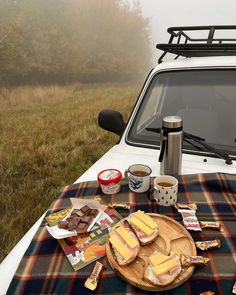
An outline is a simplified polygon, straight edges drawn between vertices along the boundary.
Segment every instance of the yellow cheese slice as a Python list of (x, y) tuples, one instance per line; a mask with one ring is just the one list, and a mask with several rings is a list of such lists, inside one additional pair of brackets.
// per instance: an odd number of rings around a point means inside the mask
[(150, 235), (154, 233), (154, 230), (152, 229), (144, 223), (141, 220), (134, 216), (133, 215), (130, 219), (130, 222), (136, 227), (144, 233), (149, 236)]
[(170, 259), (172, 260), (164, 262), (163, 263), (156, 266), (152, 268), (153, 271), (157, 276), (160, 275), (167, 273), (168, 271), (178, 266), (179, 264), (179, 262), (175, 260)]
[(147, 225), (154, 230), (155, 229), (158, 227), (157, 223), (148, 215), (144, 213), (145, 212), (138, 210), (140, 211), (135, 212), (134, 214), (137, 218), (141, 220)]
[(119, 253), (121, 256), (127, 260), (129, 260), (133, 255), (133, 253), (129, 250), (127, 246), (124, 245), (116, 235), (113, 235), (113, 236), (109, 238), (109, 240), (113, 246)]
[(129, 247), (133, 249), (139, 245), (137, 244), (139, 244), (137, 240), (134, 236), (130, 234), (130, 232), (125, 229), (125, 228), (121, 226), (117, 228), (116, 227), (116, 231), (128, 245)]
[(158, 265), (164, 262), (170, 258), (170, 256), (167, 256), (159, 252), (149, 257), (149, 260), (151, 264), (153, 267)]

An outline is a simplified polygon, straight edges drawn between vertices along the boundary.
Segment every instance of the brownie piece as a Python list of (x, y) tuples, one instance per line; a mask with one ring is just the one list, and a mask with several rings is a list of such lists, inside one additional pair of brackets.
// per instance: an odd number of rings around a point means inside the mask
[(69, 222), (73, 220), (73, 216), (71, 216), (67, 218), (66, 221)]
[(77, 220), (76, 219), (75, 217), (74, 219), (68, 222), (68, 230), (73, 230), (77, 228), (78, 224)]
[(58, 223), (58, 227), (61, 229), (68, 229), (68, 225), (67, 221), (59, 221)]
[(80, 210), (79, 209), (75, 209), (71, 212), (71, 216), (76, 215), (78, 214), (76, 213)]
[(78, 217), (79, 216), (80, 217), (84, 215), (82, 212), (83, 211), (78, 210), (76, 213)]
[(77, 228), (77, 232), (80, 233), (85, 233), (87, 231), (88, 225), (88, 224), (81, 222), (80, 222)]
[(88, 224), (90, 224), (93, 219), (93, 216), (85, 216), (81, 218), (81, 222)]
[(94, 218), (98, 213), (98, 209), (91, 209), (89, 213), (89, 215), (93, 216)]
[(91, 209), (86, 205), (81, 208), (80, 209), (81, 212), (85, 215), (86, 215), (87, 211)]

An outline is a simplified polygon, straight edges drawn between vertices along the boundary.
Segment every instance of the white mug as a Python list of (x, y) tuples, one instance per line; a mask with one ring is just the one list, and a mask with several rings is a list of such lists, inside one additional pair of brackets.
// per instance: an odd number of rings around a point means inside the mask
[(175, 177), (167, 175), (161, 175), (163, 176), (156, 177), (154, 180), (154, 198), (159, 205), (164, 206), (169, 206), (174, 205), (177, 201), (178, 185), (178, 181)]
[(152, 172), (151, 168), (149, 166), (142, 164), (135, 164), (131, 166), (125, 171), (125, 177), (129, 179), (129, 189), (134, 192), (139, 193), (143, 193), (148, 191), (149, 190), (150, 182), (150, 176)]

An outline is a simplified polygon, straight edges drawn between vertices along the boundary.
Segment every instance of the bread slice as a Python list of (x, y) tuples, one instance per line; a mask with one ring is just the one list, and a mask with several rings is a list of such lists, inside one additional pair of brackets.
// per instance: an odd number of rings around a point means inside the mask
[(158, 264), (154, 266), (150, 263), (146, 268), (144, 274), (144, 279), (151, 284), (153, 284), (159, 286), (166, 286), (172, 283), (179, 275), (182, 269), (181, 266), (180, 257), (176, 255), (173, 255), (168, 258), (159, 264)]
[(158, 226), (158, 225), (152, 217), (144, 212), (139, 210), (140, 211), (135, 212), (131, 214), (130, 215), (127, 220), (138, 238), (141, 244), (142, 245), (146, 245), (151, 243), (155, 240), (159, 233)]
[(127, 227), (123, 226), (119, 226), (109, 233), (109, 241), (112, 247), (114, 255), (119, 265), (122, 266), (129, 264), (135, 260), (139, 252), (140, 248), (140, 244), (137, 238), (131, 229)]

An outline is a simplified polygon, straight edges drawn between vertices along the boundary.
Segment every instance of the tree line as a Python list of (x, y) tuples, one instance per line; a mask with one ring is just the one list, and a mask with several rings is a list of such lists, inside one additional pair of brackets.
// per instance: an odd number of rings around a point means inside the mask
[(131, 7), (126, 2), (117, 0), (0, 0), (0, 84), (36, 83), (66, 83), (75, 81), (88, 82), (100, 82), (129, 81), (140, 76), (149, 63), (150, 59), (149, 36), (149, 20), (142, 16), (139, 2), (135, 1)]

